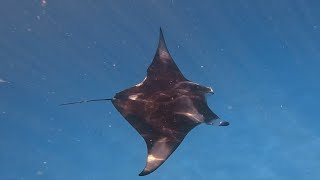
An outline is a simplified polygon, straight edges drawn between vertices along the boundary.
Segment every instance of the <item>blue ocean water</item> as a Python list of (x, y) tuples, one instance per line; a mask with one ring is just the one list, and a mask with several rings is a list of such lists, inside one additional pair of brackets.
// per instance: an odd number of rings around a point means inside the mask
[[(0, 4), (0, 180), (21, 180), (38, 179), (59, 180), (66, 179), (89, 180), (116, 179), (175, 179), (264, 180), (311, 180), (320, 178), (320, 125), (319, 118), (320, 62), (320, 1), (308, 0), (271, 0), (267, 1), (245, 0), (236, 1), (220, 0), (186, 1), (178, 0), (144, 0), (140, 1), (120, 0), (2, 0)], [(146, 147), (144, 141), (108, 101), (61, 107), (60, 103), (85, 99), (108, 98), (120, 91), (142, 81), (154, 55), (158, 40), (160, 26), (162, 27), (168, 48), (176, 63), (187, 78), (200, 84), (213, 87), (215, 95), (208, 97), (208, 104), (219, 116), (232, 124), (227, 127), (221, 127), (202, 125), (192, 130), (171, 157), (156, 172), (144, 177), (138, 177), (146, 162)]]

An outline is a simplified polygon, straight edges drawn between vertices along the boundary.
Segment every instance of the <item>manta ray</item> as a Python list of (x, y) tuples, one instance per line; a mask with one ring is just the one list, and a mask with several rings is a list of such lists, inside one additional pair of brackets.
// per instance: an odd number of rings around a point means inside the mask
[(213, 94), (212, 88), (200, 85), (185, 78), (174, 61), (167, 48), (161, 28), (158, 46), (155, 55), (151, 64), (147, 70), (147, 75), (141, 83), (117, 93), (113, 98), (88, 100), (62, 104), (60, 105), (65, 105), (95, 101), (102, 101), (106, 100), (111, 101), (114, 106), (120, 113), (143, 138), (147, 146), (148, 153), (145, 167), (139, 176), (144, 176), (150, 174), (162, 165), (177, 148), (189, 132), (198, 125), (204, 123), (209, 125), (228, 126), (229, 122), (222, 120), (208, 107), (206, 99), (206, 94)]

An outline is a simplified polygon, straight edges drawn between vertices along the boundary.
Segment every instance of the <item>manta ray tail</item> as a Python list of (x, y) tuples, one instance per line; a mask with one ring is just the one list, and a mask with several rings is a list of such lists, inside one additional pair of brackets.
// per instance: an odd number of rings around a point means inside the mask
[(85, 100), (74, 102), (72, 102), (60, 104), (60, 106), (67, 105), (77, 104), (90, 102), (97, 101), (111, 101), (115, 98), (102, 98), (104, 99), (99, 99)]

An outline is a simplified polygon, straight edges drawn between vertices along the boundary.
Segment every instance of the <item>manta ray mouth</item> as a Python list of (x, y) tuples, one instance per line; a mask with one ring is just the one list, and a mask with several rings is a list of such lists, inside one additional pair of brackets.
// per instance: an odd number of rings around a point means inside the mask
[(228, 126), (230, 123), (226, 121), (220, 121), (218, 126)]
[(206, 87), (207, 89), (207, 93), (212, 93), (213, 95), (214, 92), (212, 88), (210, 87)]
[(230, 124), (230, 123), (224, 120), (220, 119), (213, 119), (215, 120), (211, 120), (211, 121), (207, 123), (208, 125), (223, 126), (229, 126)]

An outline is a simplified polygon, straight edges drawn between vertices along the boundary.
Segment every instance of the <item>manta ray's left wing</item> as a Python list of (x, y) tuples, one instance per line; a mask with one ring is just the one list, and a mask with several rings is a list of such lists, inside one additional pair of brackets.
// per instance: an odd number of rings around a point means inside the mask
[(182, 126), (182, 122), (178, 123), (181, 124), (176, 127), (169, 127), (165, 130), (162, 130), (162, 132), (157, 132), (156, 128), (155, 131), (149, 133), (143, 134), (142, 135), (147, 145), (148, 151), (147, 159), (145, 169), (138, 175), (143, 176), (151, 173), (154, 171), (163, 164), (176, 149), (178, 147), (185, 137), (190, 131), (192, 129), (198, 125), (198, 123), (191, 123), (189, 119), (186, 117), (182, 117), (181, 115), (181, 118), (185, 118), (184, 122), (185, 122)]

